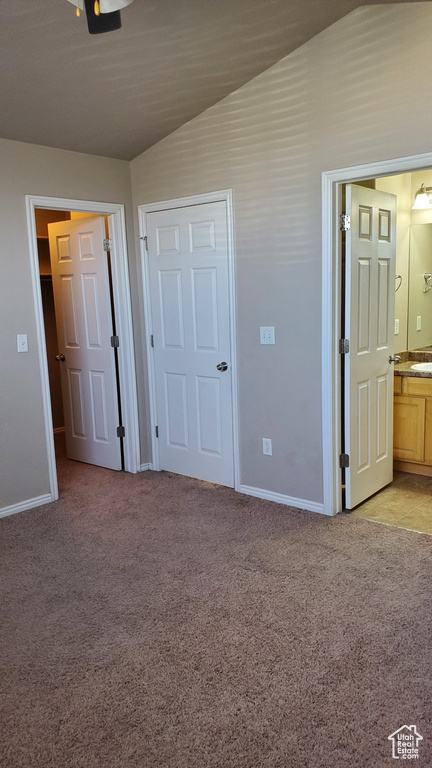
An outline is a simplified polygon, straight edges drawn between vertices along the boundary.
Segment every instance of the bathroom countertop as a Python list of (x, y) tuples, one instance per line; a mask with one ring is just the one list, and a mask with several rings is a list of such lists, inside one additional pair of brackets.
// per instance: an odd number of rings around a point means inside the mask
[(410, 367), (415, 363), (424, 362), (432, 362), (432, 347), (425, 347), (421, 349), (407, 351), (398, 353), (402, 359), (401, 363), (394, 364), (394, 376), (405, 376), (421, 378), (432, 378), (432, 372), (427, 372), (414, 370)]
[(408, 361), (395, 364), (394, 369), (394, 375), (397, 376), (425, 378), (432, 378), (432, 372), (426, 372), (422, 371), (414, 370), (410, 367), (417, 361), (413, 360)]

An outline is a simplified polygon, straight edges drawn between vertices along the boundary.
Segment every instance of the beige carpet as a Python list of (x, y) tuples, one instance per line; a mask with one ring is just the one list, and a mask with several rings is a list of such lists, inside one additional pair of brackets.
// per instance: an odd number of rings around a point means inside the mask
[(394, 765), (387, 736), (403, 725), (415, 724), (423, 739), (417, 766), (432, 766), (431, 537), (344, 516), (332, 519), (240, 495), (231, 490), (164, 473), (131, 476), (64, 461), (60, 463), (60, 502), (0, 520), (0, 764), (2, 768), (353, 768), (378, 768)]

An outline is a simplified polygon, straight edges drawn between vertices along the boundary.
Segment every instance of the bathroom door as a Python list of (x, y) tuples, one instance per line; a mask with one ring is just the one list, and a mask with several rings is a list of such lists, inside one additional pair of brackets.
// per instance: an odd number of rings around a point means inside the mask
[(350, 341), (349, 353), (344, 355), (345, 389), (345, 449), (349, 456), (349, 466), (345, 471), (346, 508), (351, 509), (391, 482), (393, 478), (393, 392), (394, 372), (389, 357), (394, 354), (394, 311), (396, 244), (396, 196), (357, 185), (346, 185), (346, 212), (351, 216), (351, 227), (346, 233), (346, 296), (345, 335)]

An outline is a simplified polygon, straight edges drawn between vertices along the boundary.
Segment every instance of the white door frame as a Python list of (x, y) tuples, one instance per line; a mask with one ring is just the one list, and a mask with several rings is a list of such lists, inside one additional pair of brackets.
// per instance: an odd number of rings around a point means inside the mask
[(339, 228), (339, 214), (341, 213), (342, 185), (367, 179), (412, 172), (432, 167), (432, 153), (411, 156), (328, 171), (322, 173), (322, 414), (324, 502), (324, 514), (335, 515), (342, 511), (341, 471), (339, 467), (339, 458), (341, 451), (341, 356), (338, 352), (341, 323), (341, 243)]
[(157, 424), (157, 414), (154, 361), (150, 341), (150, 337), (152, 330), (152, 322), (150, 292), (150, 279), (148, 253), (144, 245), (144, 239), (147, 235), (146, 214), (154, 212), (215, 202), (225, 202), (227, 215), (228, 265), (231, 360), (231, 385), (233, 424), (234, 487), (238, 492), (240, 484), (239, 469), (238, 409), (236, 347), (236, 321), (235, 276), (233, 222), (232, 189), (185, 197), (138, 206), (144, 303), (145, 325), (147, 330), (146, 337), (150, 409), (151, 434), (152, 444), (152, 468), (158, 471), (160, 467), (158, 441), (156, 437), (155, 428)]
[(111, 258), (113, 293), (117, 333), (121, 340), (118, 352), (120, 394), (123, 422), (125, 428), (124, 449), (125, 471), (136, 473), (139, 469), (139, 455), (138, 414), (131, 306), (128, 269), (124, 205), (100, 203), (89, 201), (27, 195), (26, 203), (33, 297), (36, 317), (36, 332), (42, 390), (44, 424), (51, 497), (53, 501), (58, 499), (58, 491), (50, 392), (45, 334), (40, 282), (35, 212), (37, 208), (80, 212), (104, 215), (108, 217), (109, 234), (113, 242)]

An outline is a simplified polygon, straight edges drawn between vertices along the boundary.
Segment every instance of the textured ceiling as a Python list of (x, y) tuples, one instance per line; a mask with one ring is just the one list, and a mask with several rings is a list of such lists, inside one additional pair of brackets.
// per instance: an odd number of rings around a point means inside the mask
[(0, 135), (5, 138), (105, 156), (130, 160), (192, 118), (260, 73), (359, 5), (372, 4), (361, 0), (137, 0), (122, 11), (123, 29), (103, 35), (89, 36), (84, 16), (76, 20), (73, 6), (65, 0), (0, 0)]

